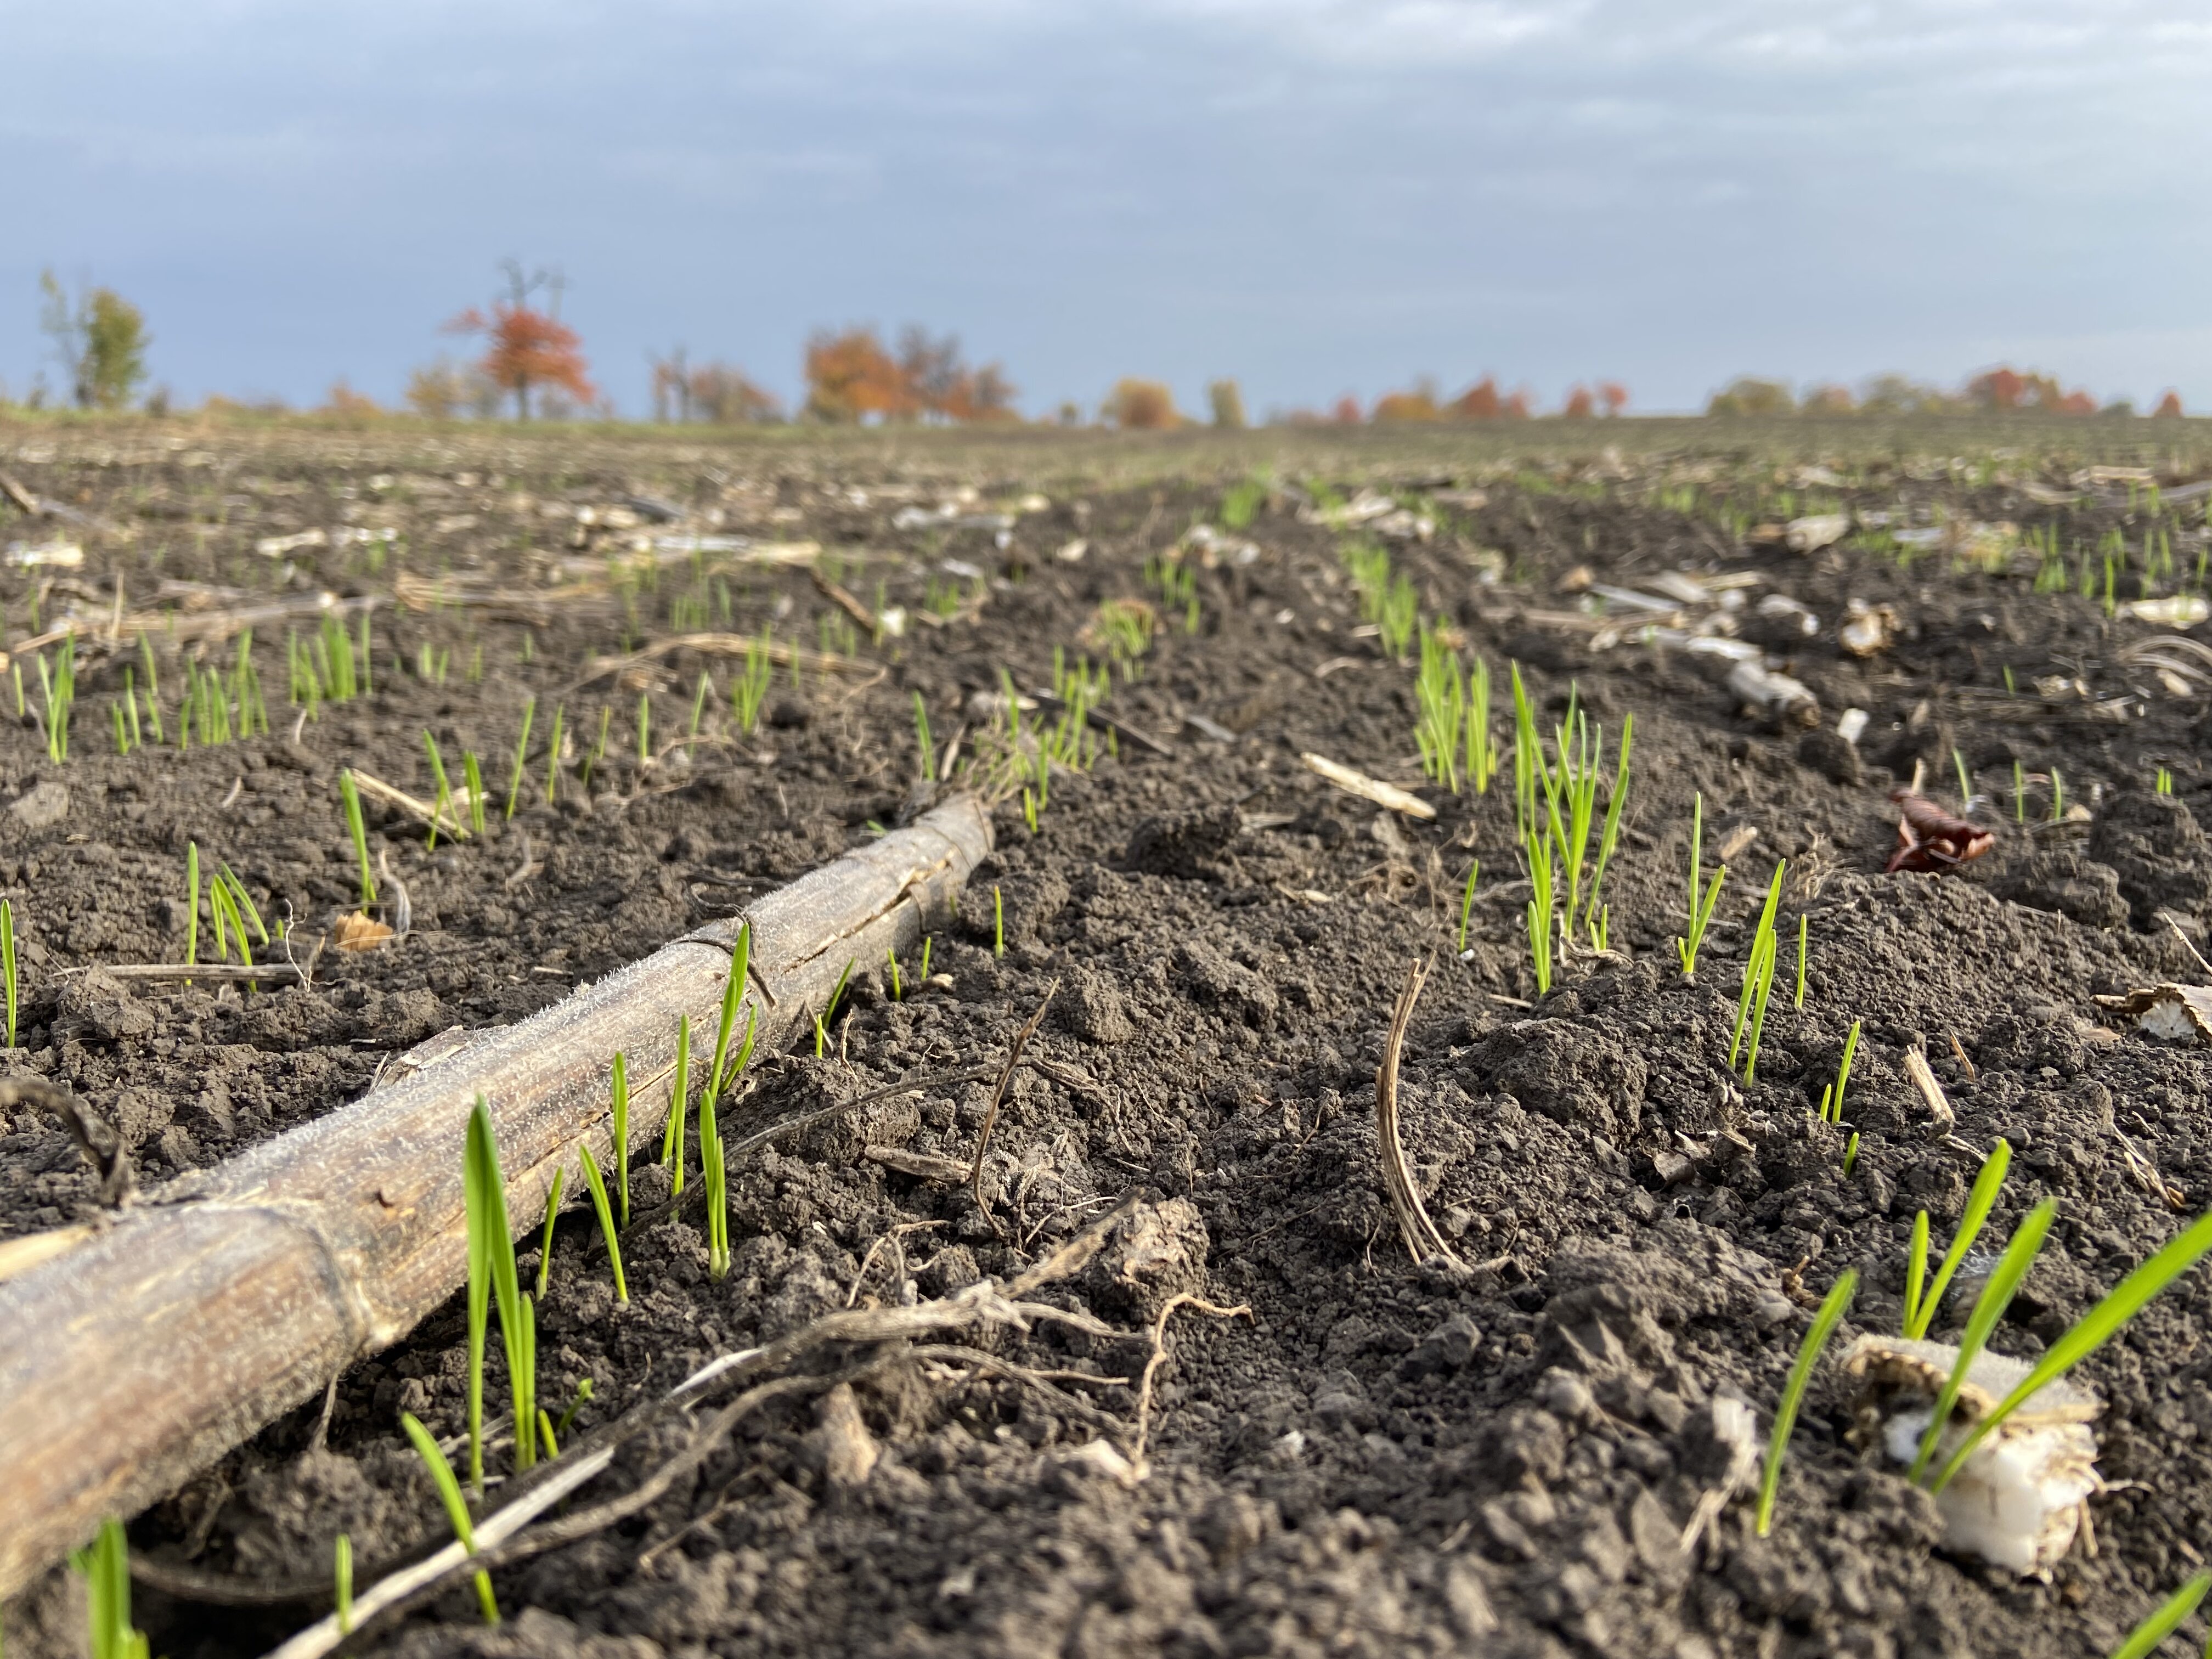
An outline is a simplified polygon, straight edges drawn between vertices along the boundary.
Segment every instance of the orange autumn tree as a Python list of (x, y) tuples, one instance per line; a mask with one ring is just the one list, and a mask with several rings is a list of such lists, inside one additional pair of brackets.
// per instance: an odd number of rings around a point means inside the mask
[(872, 415), (888, 421), (907, 417), (918, 409), (899, 362), (887, 352), (872, 328), (854, 327), (839, 333), (818, 329), (809, 339), (805, 354), (805, 371), (810, 391), (805, 413), (813, 419), (832, 423), (855, 423)]
[[(557, 319), (559, 282), (539, 273), (526, 280), (515, 262), (508, 261), (510, 296), (492, 302), (488, 314), (471, 307), (444, 325), (447, 332), (484, 334), (489, 346), (477, 368), (493, 386), (515, 397), (518, 417), (529, 418), (531, 392), (562, 392), (580, 404), (590, 404), (598, 396), (588, 378), (578, 335)], [(531, 291), (550, 282), (555, 296), (553, 312), (539, 312), (526, 302)]]

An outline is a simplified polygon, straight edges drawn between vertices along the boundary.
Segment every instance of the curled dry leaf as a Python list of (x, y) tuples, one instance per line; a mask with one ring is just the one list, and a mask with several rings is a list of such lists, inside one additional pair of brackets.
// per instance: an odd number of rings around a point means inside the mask
[(1907, 871), (1937, 874), (1984, 854), (1994, 843), (1996, 832), (1948, 812), (1928, 799), (1898, 789), (1890, 796), (1899, 810), (1899, 844), (1885, 866), (1887, 874)]
[(337, 950), (347, 951), (363, 951), (379, 948), (393, 936), (392, 927), (359, 911), (341, 915), (331, 930), (331, 942)]

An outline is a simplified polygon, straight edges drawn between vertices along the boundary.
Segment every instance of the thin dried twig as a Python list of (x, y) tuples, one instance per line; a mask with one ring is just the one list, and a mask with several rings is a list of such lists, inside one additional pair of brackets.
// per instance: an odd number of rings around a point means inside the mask
[(453, 799), (448, 810), (441, 810), (356, 767), (349, 769), (360, 794), (404, 812), (455, 840), (467, 839), (470, 832), (465, 820), (454, 816), (454, 811), (466, 806), (465, 794)]
[[(915, 1349), (880, 1346), (980, 1323), (1024, 1324), (1033, 1318), (1054, 1318), (1095, 1327), (1098, 1322), (1020, 1297), (1083, 1269), (1135, 1202), (1133, 1196), (1005, 1286), (975, 1284), (950, 1297), (911, 1307), (834, 1312), (766, 1346), (724, 1356), (702, 1367), (670, 1393), (635, 1408), (548, 1465), (476, 1527), (477, 1551), (471, 1556), (456, 1542), (373, 1586), (355, 1602), (353, 1626), (421, 1601), (460, 1572), (503, 1566), (582, 1540), (639, 1514), (703, 1463), (741, 1419), (778, 1397), (825, 1390), (908, 1361)], [(876, 1346), (879, 1351), (859, 1363), (833, 1370), (777, 1377), (755, 1384), (699, 1425), (681, 1449), (629, 1492), (524, 1533), (537, 1516), (608, 1468), (618, 1449), (673, 1413), (696, 1405), (712, 1391), (782, 1367), (831, 1346)], [(273, 1650), (268, 1659), (321, 1659), (343, 1642), (335, 1613)], [(1031, 1373), (1020, 1379), (1035, 1382), (1053, 1374)]]
[(1151, 1330), (1152, 1352), (1141, 1375), (1136, 1430), (1131, 1463), (1140, 1480), (1149, 1470), (1146, 1455), (1156, 1374), (1167, 1358), (1164, 1336), (1169, 1320), (1176, 1310), (1188, 1304), (1218, 1318), (1245, 1317), (1250, 1320), (1254, 1316), (1249, 1304), (1224, 1308), (1186, 1291), (1172, 1296), (1163, 1307)]
[(1427, 802), (1402, 789), (1371, 777), (1317, 754), (1306, 751), (1300, 757), (1307, 768), (1338, 788), (1389, 809), (1421, 820), (1435, 819), (1436, 809)]
[(1955, 1115), (1921, 1049), (1916, 1046), (1906, 1049), (1905, 1063), (1908, 1075), (1923, 1098), (1936, 1126), (1948, 1131), (1956, 1122)]
[(870, 684), (888, 673), (878, 665), (840, 655), (809, 651), (738, 634), (708, 632), (675, 635), (653, 642), (625, 656), (592, 659), (582, 676), (569, 687), (572, 691), (599, 679), (650, 664), (668, 654), (689, 649), (711, 655), (742, 656), (760, 652), (775, 665), (786, 668), (795, 664), (804, 671), (868, 678)]
[(1405, 1033), (1425, 977), (1426, 963), (1417, 958), (1411, 965), (1395, 1008), (1376, 1079), (1376, 1115), (1379, 1157), (1390, 1202), (1404, 1243), (1416, 1264), (1438, 1255), (1457, 1266), (1458, 1260), (1438, 1232), (1409, 1176), (1400, 1134), (1398, 1111), (1398, 1079)]
[(984, 1195), (982, 1183), (985, 1160), (1000, 1110), (1027, 1044), (1037, 1030), (1060, 981), (1054, 980), (1033, 1014), (1015, 1036), (983, 1120), (969, 1178), (970, 1188), (978, 1208), (996, 1232), (1000, 1231)]
[(65, 1087), (30, 1078), (16, 1077), (0, 1080), (0, 1106), (30, 1105), (58, 1117), (99, 1178), (98, 1200), (112, 1209), (127, 1202), (134, 1192), (134, 1180), (127, 1147), (115, 1128), (93, 1112)]

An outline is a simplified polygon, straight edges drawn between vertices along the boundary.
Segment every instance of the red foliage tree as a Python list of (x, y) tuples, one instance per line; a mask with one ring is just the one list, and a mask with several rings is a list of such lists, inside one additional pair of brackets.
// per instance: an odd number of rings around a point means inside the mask
[(2177, 391), (2167, 390), (2154, 411), (2154, 417), (2172, 418), (2181, 417), (2185, 413)]
[(1461, 418), (1483, 420), (1498, 418), (1503, 412), (1503, 404), (1493, 377), (1487, 375), (1464, 393), (1450, 405), (1451, 413)]
[(1607, 416), (1616, 416), (1621, 414), (1629, 403), (1629, 392), (1624, 385), (1615, 382), (1601, 382), (1597, 388), (1597, 396)]
[(1595, 401), (1589, 391), (1578, 383), (1570, 390), (1561, 412), (1566, 418), (1583, 419), (1590, 417), (1595, 413)]
[(1995, 410), (2003, 411), (2019, 408), (2029, 387), (2027, 379), (2008, 367), (2002, 366), (1971, 379), (1966, 386), (1965, 394), (1970, 401)]
[(2095, 415), (2099, 407), (2095, 397), (2085, 390), (2076, 389), (2060, 397), (2051, 405), (2057, 412), (2068, 415)]
[(1516, 390), (1504, 398), (1501, 407), (1501, 412), (1506, 418), (1521, 419), (1529, 418), (1532, 413), (1530, 395), (1525, 388)]
[(445, 325), (447, 332), (484, 334), (489, 345), (478, 369), (495, 387), (515, 397), (518, 417), (529, 418), (531, 392), (562, 392), (579, 404), (590, 404), (599, 395), (590, 382), (578, 335), (551, 313), (538, 311), (526, 304), (527, 293), (537, 283), (525, 283), (517, 273), (513, 278), (512, 297), (493, 302), (488, 314), (471, 307)]
[(1354, 425), (1360, 423), (1362, 417), (1357, 399), (1350, 394), (1346, 394), (1336, 400), (1332, 408), (1330, 418), (1334, 424)]

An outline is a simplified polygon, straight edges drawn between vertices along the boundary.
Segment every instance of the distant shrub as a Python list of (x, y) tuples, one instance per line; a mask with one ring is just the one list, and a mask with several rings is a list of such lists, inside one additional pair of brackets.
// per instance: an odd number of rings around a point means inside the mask
[(1102, 417), (1123, 430), (1152, 430), (1170, 428), (1182, 424), (1182, 417), (1175, 409), (1171, 390), (1161, 383), (1126, 377), (1115, 385), (1102, 408)]
[(1796, 402), (1786, 383), (1741, 375), (1711, 398), (1706, 413), (1714, 416), (1767, 416), (1795, 413)]
[(1212, 425), (1218, 429), (1242, 429), (1248, 424), (1239, 385), (1234, 379), (1212, 381), (1207, 388)]
[(2177, 392), (2169, 389), (2164, 395), (2154, 410), (2154, 418), (2180, 418), (2185, 412), (2181, 400)]
[(1376, 423), (1390, 423), (1432, 422), (1441, 418), (1442, 413), (1437, 404), (1433, 384), (1424, 380), (1412, 391), (1390, 392), (1378, 398), (1372, 410), (1371, 418)]
[(1573, 419), (1589, 418), (1595, 411), (1595, 398), (1587, 388), (1578, 384), (1571, 388), (1561, 411), (1564, 416)]

